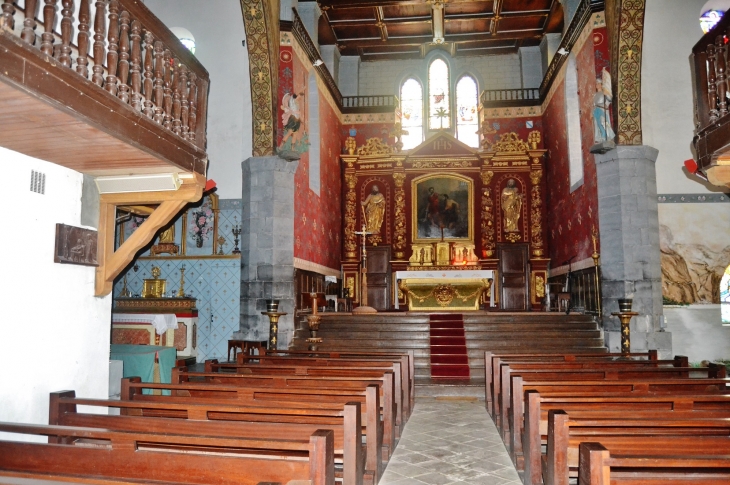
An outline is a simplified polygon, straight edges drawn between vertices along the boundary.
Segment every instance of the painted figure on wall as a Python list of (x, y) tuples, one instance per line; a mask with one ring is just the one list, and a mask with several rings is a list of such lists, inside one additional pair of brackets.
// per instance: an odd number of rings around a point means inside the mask
[(605, 68), (602, 71), (602, 79), (596, 79), (596, 92), (593, 99), (593, 109), (594, 139), (595, 143), (600, 143), (614, 139), (615, 135), (611, 125), (610, 108), (612, 97), (611, 76)]
[(278, 150), (280, 153), (287, 152), (293, 152), (301, 154), (307, 151), (309, 147), (304, 113), (305, 103), (304, 92), (296, 93), (287, 93), (283, 96), (281, 105), (283, 129), (284, 134)]
[(373, 185), (371, 192), (368, 196), (362, 203), (366, 221), (366, 231), (372, 233), (379, 234), (383, 222), (385, 211), (385, 198), (382, 193), (380, 193), (377, 185)]
[(522, 195), (517, 187), (514, 179), (509, 179), (506, 187), (502, 190), (501, 197), (501, 205), (504, 216), (504, 232), (519, 232), (518, 222), (521, 214), (522, 204)]

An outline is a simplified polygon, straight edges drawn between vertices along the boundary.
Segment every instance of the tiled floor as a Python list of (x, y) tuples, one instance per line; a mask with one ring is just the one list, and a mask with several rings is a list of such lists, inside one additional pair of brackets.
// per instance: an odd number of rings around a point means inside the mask
[(398, 445), (378, 485), (492, 485), (521, 484), (520, 480), (494, 425), (487, 413), (483, 401), (429, 398), (418, 398), (414, 411), (406, 426)]

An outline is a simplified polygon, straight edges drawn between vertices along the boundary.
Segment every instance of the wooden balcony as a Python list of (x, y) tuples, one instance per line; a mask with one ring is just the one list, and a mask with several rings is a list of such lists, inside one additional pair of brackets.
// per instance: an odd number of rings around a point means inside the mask
[[(0, 31), (0, 138), (1, 146), (95, 176), (136, 173), (195, 173), (204, 175), (206, 170), (206, 118), (209, 77), (207, 71), (177, 39), (141, 2), (132, 0), (46, 0), (41, 9), (38, 0), (1, 0)], [(74, 16), (74, 4), (78, 6), (78, 14)]]
[[(94, 176), (151, 174), (156, 173), (177, 174), (181, 181), (180, 189), (148, 192), (101, 193), (95, 295), (109, 295), (114, 280), (139, 250), (187, 204), (199, 200), (206, 186), (206, 122), (209, 73), (163, 24), (138, 0), (44, 0), (42, 8), (38, 0), (0, 0), (0, 146)], [(119, 206), (144, 208), (147, 219), (134, 234), (115, 251), (114, 244), (116, 213)]]
[(692, 141), (698, 166), (712, 184), (730, 186), (730, 117), (728, 113), (728, 104), (730, 96), (730, 88), (728, 84), (728, 41), (730, 37), (730, 15), (725, 15), (721, 21), (709, 32), (701, 38), (693, 48), (691, 57), (695, 114), (695, 135)]
[(541, 105), (541, 101), (539, 89), (524, 89), (512, 89), (486, 90), (481, 93), (480, 98), (481, 105), (485, 108), (512, 107), (533, 106)]

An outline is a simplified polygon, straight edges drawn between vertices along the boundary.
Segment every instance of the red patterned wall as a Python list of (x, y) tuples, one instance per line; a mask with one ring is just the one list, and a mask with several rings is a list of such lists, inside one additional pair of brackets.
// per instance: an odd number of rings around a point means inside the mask
[(358, 147), (365, 145), (368, 139), (373, 138), (379, 138), (387, 142), (387, 144), (393, 146), (395, 142), (395, 138), (391, 135), (394, 127), (393, 123), (365, 123), (367, 124), (357, 123), (359, 124), (341, 125), (340, 135), (343, 141), (350, 136), (352, 131), (356, 132), (354, 136)]
[[(302, 152), (295, 178), (295, 187), (294, 208), (295, 212), (294, 247), (294, 256), (303, 260), (337, 270), (340, 268), (341, 226), (341, 186), (339, 162), (338, 156), (343, 145), (339, 117), (320, 89), (319, 96), (319, 130), (321, 135), (319, 139), (309, 139), (309, 144), (320, 143), (320, 192), (318, 196), (310, 187), (310, 160), (308, 151)], [(286, 93), (307, 93), (309, 72), (297, 56), (293, 55), (291, 47), (282, 46), (280, 53), (280, 72), (279, 97), (280, 103)], [(279, 143), (281, 143), (284, 123), (280, 116), (279, 123)], [(310, 100), (306, 99), (303, 112), (309, 112)]]
[[(521, 118), (489, 118), (485, 120), (496, 133), (487, 135), (487, 138), (493, 143), (499, 140), (500, 135), (508, 133), (515, 132), (522, 140), (527, 141), (529, 133), (536, 130), (543, 134), (543, 123), (542, 118), (538, 117), (532, 118)], [(544, 136), (538, 146), (539, 149), (544, 148)]]
[(549, 158), (547, 162), (548, 238), (553, 267), (559, 266), (572, 257), (577, 261), (590, 258), (593, 248), (591, 235), (593, 227), (598, 228), (598, 205), (596, 172), (594, 156), (589, 151), (594, 142), (592, 110), (596, 79), (600, 77), (601, 69), (608, 66), (608, 51), (605, 28), (594, 29), (593, 37), (587, 41), (576, 55), (576, 61), (579, 89), (580, 121), (584, 175), (584, 184), (571, 193), (570, 184), (564, 82), (560, 83), (543, 116), (545, 140)]

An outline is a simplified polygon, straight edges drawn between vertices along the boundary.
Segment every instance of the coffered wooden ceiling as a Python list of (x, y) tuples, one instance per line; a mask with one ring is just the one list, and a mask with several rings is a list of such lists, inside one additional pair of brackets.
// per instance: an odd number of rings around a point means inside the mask
[(421, 58), (432, 49), (445, 49), (455, 56), (507, 54), (517, 52), (518, 47), (538, 45), (544, 34), (561, 32), (563, 27), (563, 8), (558, 0), (317, 0), (323, 12), (319, 25), (319, 43), (323, 45), (336, 44), (343, 55), (352, 56), (359, 55), (363, 61)]

